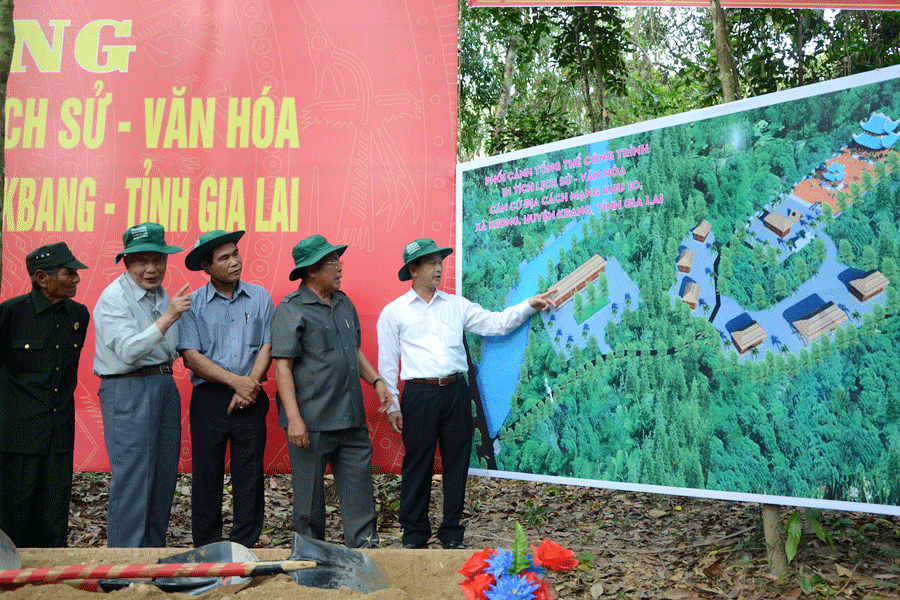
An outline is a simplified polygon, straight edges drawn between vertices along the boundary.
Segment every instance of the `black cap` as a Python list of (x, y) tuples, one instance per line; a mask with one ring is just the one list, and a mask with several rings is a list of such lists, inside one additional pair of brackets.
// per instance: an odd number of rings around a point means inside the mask
[(37, 270), (47, 270), (58, 267), (65, 267), (75, 269), (86, 269), (89, 267), (76, 259), (65, 242), (58, 242), (51, 244), (42, 246), (29, 253), (26, 257), (26, 268), (30, 276), (34, 275)]

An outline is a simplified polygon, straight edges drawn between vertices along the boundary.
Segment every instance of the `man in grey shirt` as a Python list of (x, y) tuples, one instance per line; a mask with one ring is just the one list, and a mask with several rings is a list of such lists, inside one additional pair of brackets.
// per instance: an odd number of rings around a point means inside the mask
[(384, 405), (391, 405), (386, 386), (361, 350), (360, 323), (354, 305), (340, 289), (342, 266), (340, 258), (348, 246), (332, 246), (322, 235), (313, 235), (299, 242), (292, 251), (295, 267), (288, 278), (292, 280), (303, 278), (298, 290), (287, 295), (275, 310), (272, 337), (279, 405), (279, 425), (285, 428), (291, 465), (294, 500), (294, 529), (299, 533), (324, 540), (325, 508), (323, 476), (326, 465), (331, 466), (340, 503), (345, 543), (350, 548), (378, 545), (371, 469), (372, 447), (366, 422), (360, 378), (372, 385)]
[(186, 269), (193, 271), (204, 270), (211, 281), (191, 294), (191, 308), (179, 321), (179, 348), (194, 385), (190, 405), (190, 422), (192, 457), (191, 524), (194, 547), (223, 540), (222, 498), (226, 447), (231, 446), (231, 476), (234, 510), (229, 540), (251, 548), (257, 543), (264, 523), (264, 482), (263, 463), (266, 440), (266, 417), (270, 401), (261, 386), (271, 362), (271, 324), (274, 308), (270, 293), (260, 286), (241, 280), (243, 261), (237, 245), (245, 231), (228, 232), (216, 230), (201, 235), (185, 260)]
[(180, 396), (172, 374), (172, 362), (177, 356), (178, 333), (173, 326), (191, 306), (186, 284), (171, 299), (162, 287), (167, 265), (167, 255), (182, 251), (181, 247), (166, 245), (164, 227), (155, 223), (144, 223), (127, 229), (123, 235), (124, 250), (115, 257), (116, 264), (124, 257), (126, 271), (111, 283), (101, 295), (94, 310), (95, 336), (94, 373), (101, 377), (99, 393), (104, 429), (104, 438), (111, 469), (106, 543), (110, 547), (164, 547), (176, 482), (181, 438), (181, 409)]

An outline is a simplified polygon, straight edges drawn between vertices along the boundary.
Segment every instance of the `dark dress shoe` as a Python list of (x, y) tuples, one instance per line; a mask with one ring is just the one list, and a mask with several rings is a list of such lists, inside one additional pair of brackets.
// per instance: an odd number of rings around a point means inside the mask
[(403, 550), (404, 549), (422, 549), (426, 547), (426, 544), (418, 545), (410, 543), (407, 543), (402, 545)]
[(443, 547), (446, 549), (456, 550), (459, 549), (465, 549), (465, 544), (461, 541), (452, 541), (450, 542), (442, 542)]

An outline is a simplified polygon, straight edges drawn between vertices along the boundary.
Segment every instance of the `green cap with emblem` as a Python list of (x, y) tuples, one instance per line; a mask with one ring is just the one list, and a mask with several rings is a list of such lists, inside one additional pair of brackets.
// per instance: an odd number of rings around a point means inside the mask
[(409, 265), (420, 257), (439, 252), (442, 259), (451, 254), (454, 249), (447, 247), (439, 248), (433, 240), (429, 238), (420, 238), (406, 245), (404, 249), (402, 257), (405, 265), (399, 270), (398, 275), (400, 281), (407, 281), (411, 279), (409, 269)]
[(127, 229), (123, 234), (124, 250), (116, 256), (115, 263), (119, 262), (124, 255), (142, 252), (157, 252), (163, 254), (173, 254), (182, 251), (182, 247), (167, 245), (165, 241), (165, 229), (157, 223), (145, 222)]

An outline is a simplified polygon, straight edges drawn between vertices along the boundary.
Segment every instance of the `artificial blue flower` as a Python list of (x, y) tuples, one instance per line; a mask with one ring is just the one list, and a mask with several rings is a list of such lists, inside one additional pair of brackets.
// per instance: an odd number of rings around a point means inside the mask
[(489, 573), (498, 579), (503, 575), (507, 574), (512, 567), (513, 558), (513, 554), (511, 551), (500, 548), (498, 548), (496, 554), (490, 557), (487, 561), (487, 566), (485, 571)]
[(534, 591), (538, 588), (538, 584), (529, 582), (524, 576), (517, 576), (506, 574), (497, 578), (496, 582), (490, 589), (485, 592), (485, 596), (490, 600), (532, 600)]
[(544, 574), (543, 568), (534, 564), (533, 555), (528, 553), (525, 557), (530, 563), (531, 566), (524, 571), (531, 572), (542, 578)]

